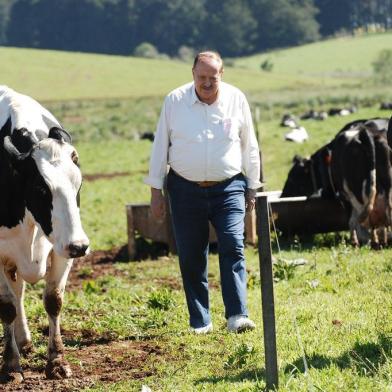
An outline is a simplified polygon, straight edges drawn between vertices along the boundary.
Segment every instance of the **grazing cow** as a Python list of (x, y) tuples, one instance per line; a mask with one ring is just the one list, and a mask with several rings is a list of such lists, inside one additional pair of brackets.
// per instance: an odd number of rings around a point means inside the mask
[(349, 108), (333, 108), (329, 109), (328, 114), (328, 115), (333, 116), (346, 116), (351, 114), (357, 111), (357, 107), (353, 106)]
[(285, 127), (289, 127), (294, 128), (298, 126), (295, 116), (289, 113), (287, 113), (283, 115), (280, 123), (280, 126)]
[(380, 104), (380, 108), (378, 109), (383, 110), (392, 110), (392, 102), (383, 102)]
[(69, 366), (63, 357), (63, 347), (60, 331), (60, 314), (67, 277), (73, 262), (73, 258), (85, 255), (89, 245), (88, 239), (82, 228), (79, 211), (79, 192), (82, 180), (78, 162), (78, 154), (72, 145), (70, 136), (60, 125), (53, 115), (31, 98), (16, 92), (5, 86), (0, 86), (0, 301), (0, 318), (3, 325), (4, 337), (3, 342), (4, 346), (3, 363), (0, 375), (3, 382), (12, 381), (19, 381), (23, 379), (20, 363), (20, 354), (28, 350), (31, 345), (31, 335), (27, 325), (23, 302), (25, 282), (34, 283), (43, 278), (47, 281), (44, 293), (44, 304), (49, 320), (48, 359), (45, 373), (48, 378), (62, 378), (70, 376), (71, 372)]
[(307, 112), (301, 115), (300, 118), (302, 120), (314, 119), (315, 120), (324, 120), (328, 118), (328, 113), (324, 111), (319, 111), (321, 112), (316, 111), (313, 109), (312, 109)]
[(350, 211), (349, 225), (352, 244), (357, 245), (367, 243), (369, 239), (369, 228), (371, 232), (372, 247), (379, 247), (379, 240), (376, 229), (382, 228), (383, 235), (382, 242), (386, 242), (386, 232), (385, 228), (391, 224), (392, 199), (392, 176), (391, 155), (384, 132), (380, 132), (377, 126), (383, 124), (382, 119), (372, 119), (355, 125), (351, 124), (347, 129), (343, 128), (332, 141), (318, 150), (309, 159), (294, 157), (294, 164), (290, 171), (282, 193), (281, 197), (300, 196), (320, 196), (324, 198), (339, 198)]

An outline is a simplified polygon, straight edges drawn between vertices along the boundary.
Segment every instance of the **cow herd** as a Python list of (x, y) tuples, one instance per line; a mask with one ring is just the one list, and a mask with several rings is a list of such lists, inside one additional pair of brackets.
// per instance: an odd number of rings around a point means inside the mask
[(330, 142), (320, 148), (308, 158), (295, 156), (282, 192), (281, 197), (304, 196), (340, 200), (350, 213), (349, 224), (352, 244), (356, 246), (371, 243), (372, 247), (379, 248), (388, 244), (388, 230), (391, 225), (392, 199), (392, 155), (390, 147), (392, 143), (392, 120), (388, 122), (388, 118), (374, 118), (357, 120), (349, 123), (342, 128)]

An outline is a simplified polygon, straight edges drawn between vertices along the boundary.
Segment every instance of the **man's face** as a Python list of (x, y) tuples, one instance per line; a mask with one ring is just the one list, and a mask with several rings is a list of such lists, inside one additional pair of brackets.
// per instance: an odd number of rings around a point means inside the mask
[(196, 91), (199, 98), (202, 102), (209, 104), (213, 103), (216, 99), (218, 94), (219, 84), (222, 76), (221, 63), (217, 60), (213, 58), (207, 57), (201, 57), (192, 71)]

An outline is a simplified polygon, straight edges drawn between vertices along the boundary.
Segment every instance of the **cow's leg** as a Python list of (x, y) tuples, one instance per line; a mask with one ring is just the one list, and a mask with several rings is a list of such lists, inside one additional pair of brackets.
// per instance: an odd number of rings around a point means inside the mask
[(357, 226), (357, 217), (355, 211), (353, 210), (351, 215), (349, 219), (350, 239), (352, 246), (357, 247), (359, 247), (359, 241), (357, 235), (357, 230), (356, 232)]
[(25, 282), (17, 272), (13, 271), (8, 271), (8, 277), (10, 285), (11, 285), (16, 296), (16, 318), (14, 322), (14, 328), (15, 338), (18, 349), (21, 354), (24, 354), (30, 352), (32, 348), (31, 335), (29, 330), (25, 313), (24, 304), (24, 300)]
[(383, 248), (387, 247), (388, 243), (388, 239), (387, 226), (384, 226), (379, 229), (378, 230), (379, 241), (382, 248), (383, 246)]
[(4, 335), (4, 341), (3, 364), (0, 373), (0, 378), (2, 382), (19, 382), (23, 381), (22, 369), (20, 365), (20, 356), (15, 338), (14, 329), (14, 322), (16, 318), (16, 297), (8, 283), (4, 268), (1, 264), (0, 269), (0, 318), (3, 325)]
[(66, 378), (71, 376), (71, 370), (69, 365), (65, 360), (63, 355), (64, 351), (60, 330), (60, 315), (64, 294), (65, 287), (67, 279), (73, 260), (63, 258), (52, 252), (51, 265), (46, 278), (46, 286), (44, 294), (44, 302), (45, 308), (48, 314), (49, 322), (48, 360), (45, 372), (47, 378), (56, 379)]
[(375, 250), (379, 250), (380, 248), (380, 243), (378, 235), (377, 230), (376, 228), (371, 228), (371, 248)]

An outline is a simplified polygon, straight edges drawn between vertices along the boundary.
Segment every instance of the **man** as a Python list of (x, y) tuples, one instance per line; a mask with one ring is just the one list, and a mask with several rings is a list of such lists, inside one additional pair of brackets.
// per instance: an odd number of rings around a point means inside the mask
[(217, 233), (222, 292), (228, 331), (240, 332), (256, 327), (248, 317), (246, 302), (246, 275), (243, 240), (245, 208), (250, 211), (254, 208), (256, 189), (261, 185), (259, 181), (260, 165), (258, 146), (253, 127), (249, 106), (243, 93), (236, 88), (222, 81), (223, 63), (219, 53), (207, 51), (197, 54), (192, 70), (194, 81), (172, 91), (165, 99), (158, 124), (151, 157), (149, 176), (144, 181), (151, 186), (151, 211), (156, 218), (163, 218), (165, 211), (165, 201), (162, 192), (168, 164), (170, 168), (167, 178), (167, 187), (180, 266), (190, 318), (190, 325), (194, 332), (199, 334), (213, 331), (209, 310), (207, 268), (209, 225), (210, 220)]

